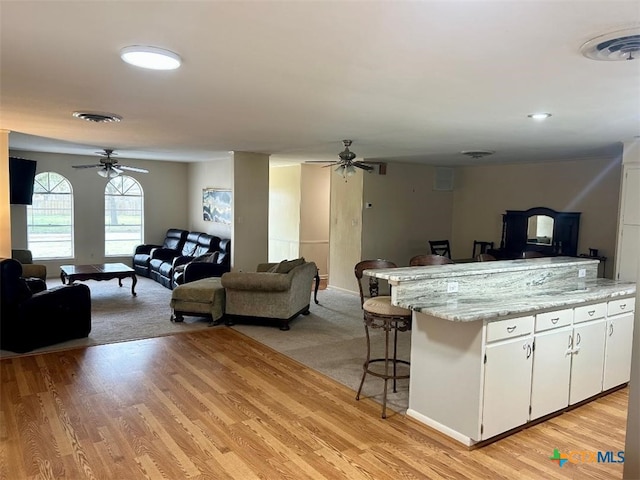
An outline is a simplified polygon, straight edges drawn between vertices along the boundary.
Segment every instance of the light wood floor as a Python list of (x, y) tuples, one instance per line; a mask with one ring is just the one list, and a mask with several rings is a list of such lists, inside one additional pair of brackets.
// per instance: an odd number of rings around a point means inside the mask
[(400, 479), (477, 479), (614, 479), (623, 477), (621, 464), (566, 464), (561, 468), (549, 458), (555, 447), (563, 453), (571, 451), (624, 450), (627, 388), (479, 449), (471, 450), (398, 413), (385, 420), (380, 419), (380, 405), (369, 400), (355, 401), (353, 391), (223, 326), (206, 331), (62, 352), (1, 360), (0, 445), (0, 479), (172, 479)]

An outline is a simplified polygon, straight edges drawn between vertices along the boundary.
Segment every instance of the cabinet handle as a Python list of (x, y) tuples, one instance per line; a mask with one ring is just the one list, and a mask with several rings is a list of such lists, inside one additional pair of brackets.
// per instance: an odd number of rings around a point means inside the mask
[(614, 326), (612, 322), (609, 327), (609, 336), (612, 336), (614, 330)]
[(571, 349), (572, 347), (572, 336), (570, 333), (569, 336), (568, 347), (566, 348)]
[(507, 327), (506, 329), (508, 333), (512, 333), (517, 327), (518, 326), (510, 326), (512, 327)]
[(626, 307), (626, 303), (624, 304), (620, 304), (619, 306), (621, 310), (624, 310)]
[(580, 333), (577, 333), (577, 339), (576, 346), (580, 345), (581, 339)]
[(588, 315), (591, 316), (593, 316), (595, 312), (595, 310), (590, 310), (592, 311), (588, 311)]
[(532, 349), (530, 344), (527, 344), (527, 353), (526, 358), (529, 359), (531, 357), (532, 353)]
[(559, 317), (554, 318), (550, 319), (551, 323), (555, 325), (559, 320)]

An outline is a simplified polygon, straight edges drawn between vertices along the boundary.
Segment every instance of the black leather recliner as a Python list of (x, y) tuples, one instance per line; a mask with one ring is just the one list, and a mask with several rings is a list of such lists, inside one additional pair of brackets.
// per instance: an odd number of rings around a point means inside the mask
[(0, 349), (23, 353), (42, 347), (78, 338), (87, 337), (91, 330), (91, 300), (89, 287), (84, 284), (65, 285), (34, 293), (30, 289), (26, 281), (22, 276), (22, 268), (21, 263), (13, 259), (2, 258), (0, 262)]
[(220, 237), (198, 232), (190, 232), (180, 251), (166, 248), (157, 248), (152, 250), (150, 264), (151, 278), (168, 288), (172, 289), (174, 285), (174, 274), (176, 266), (187, 264), (199, 256), (219, 250)]
[(147, 277), (151, 277), (150, 266), (151, 254), (153, 249), (160, 248), (165, 248), (180, 251), (182, 250), (184, 243), (189, 232), (187, 230), (175, 229), (169, 229), (166, 234), (165, 238), (162, 245), (152, 244), (144, 244), (136, 247), (133, 258), (133, 267), (136, 273), (137, 274)]
[(231, 255), (231, 239), (220, 239), (216, 257), (214, 262), (205, 261), (203, 262), (194, 261), (192, 260), (184, 265), (184, 269), (174, 269), (174, 282), (173, 287), (186, 283), (206, 278), (215, 277), (220, 277), (225, 273), (230, 271)]

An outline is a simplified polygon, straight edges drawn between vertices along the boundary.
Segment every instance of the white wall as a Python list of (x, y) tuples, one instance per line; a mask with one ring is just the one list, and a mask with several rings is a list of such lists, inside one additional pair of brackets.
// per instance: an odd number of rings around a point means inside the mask
[(451, 239), (453, 201), (453, 193), (449, 191), (434, 191), (435, 168), (431, 166), (403, 163), (387, 164), (386, 175), (380, 175), (374, 172), (364, 174), (363, 203), (373, 205), (363, 210), (362, 259), (373, 259), (380, 258), (392, 261), (399, 266), (408, 266), (410, 258), (416, 255), (429, 253), (429, 240)]
[(203, 217), (203, 189), (208, 188), (228, 189), (233, 190), (233, 159), (204, 162), (190, 163), (188, 169), (188, 209), (189, 213), (188, 222), (188, 229), (194, 231), (206, 233), (217, 236), (221, 238), (231, 238), (231, 233), (232, 227), (221, 223), (205, 221)]
[(301, 179), (302, 169), (301, 164), (296, 165), (278, 166), (270, 166), (269, 177), (269, 235), (268, 258), (270, 262), (277, 262), (287, 259), (294, 259), (300, 257), (301, 189)]
[(330, 209), (330, 181), (331, 169), (316, 165), (302, 164), (301, 188), (300, 223), (300, 255), (306, 259), (315, 262), (322, 277), (327, 277), (328, 273)]
[(268, 228), (269, 206), (269, 155), (243, 152), (234, 152), (233, 193), (233, 211), (232, 240), (233, 270), (255, 271), (257, 264), (267, 261), (268, 257)]
[(10, 197), (9, 178), (9, 166), (8, 143), (9, 131), (5, 130), (0, 130), (0, 257), (10, 258), (11, 254), (11, 210), (9, 206)]
[(329, 260), (329, 286), (350, 291), (357, 291), (357, 286), (353, 271), (355, 264), (361, 260), (362, 239), (362, 199), (363, 175), (359, 170), (358, 173), (346, 181), (341, 177), (332, 173), (330, 177), (331, 186), (330, 193), (330, 237)]
[[(37, 161), (37, 172), (54, 171), (66, 177), (72, 185), (74, 196), (75, 258), (41, 262), (47, 265), (49, 275), (57, 277), (59, 265), (73, 263), (78, 264), (112, 262), (123, 262), (131, 266), (132, 255), (104, 258), (104, 191), (107, 181), (92, 169), (73, 169), (73, 165), (97, 163), (99, 157), (20, 151), (10, 151), (10, 155)], [(161, 243), (168, 228), (188, 228), (187, 177), (187, 163), (118, 159), (120, 163), (149, 169), (149, 174), (130, 173), (141, 184), (144, 195), (144, 231), (145, 243)], [(26, 248), (26, 206), (15, 205), (11, 207), (12, 217), (11, 227), (13, 248)]]
[(581, 212), (579, 232), (578, 253), (587, 253), (589, 248), (597, 248), (600, 255), (608, 257), (606, 264), (606, 276), (611, 277), (615, 263), (615, 253), (621, 166), (621, 157), (613, 158), (587, 159), (548, 163), (462, 167), (456, 168), (453, 209), (452, 252), (454, 258), (472, 257), (473, 240), (492, 241), (499, 247), (502, 225), (502, 214), (507, 210), (526, 210), (533, 207), (546, 207), (559, 211)]

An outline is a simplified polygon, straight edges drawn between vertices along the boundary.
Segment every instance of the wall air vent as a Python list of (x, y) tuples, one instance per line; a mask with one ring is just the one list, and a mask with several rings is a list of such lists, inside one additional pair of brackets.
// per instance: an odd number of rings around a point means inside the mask
[(74, 117), (93, 122), (97, 123), (120, 122), (122, 119), (122, 117), (118, 115), (109, 113), (89, 112), (83, 112), (77, 111), (72, 113)]
[(607, 61), (634, 60), (640, 58), (640, 28), (636, 27), (617, 31), (596, 37), (584, 43), (579, 51), (586, 57), (594, 60)]

